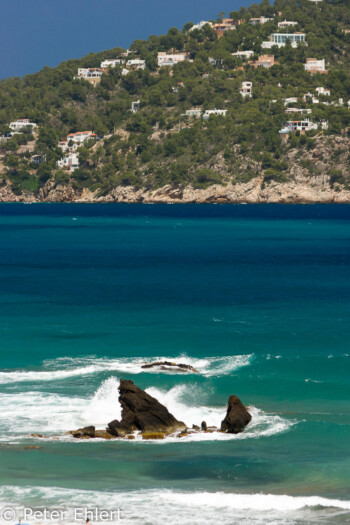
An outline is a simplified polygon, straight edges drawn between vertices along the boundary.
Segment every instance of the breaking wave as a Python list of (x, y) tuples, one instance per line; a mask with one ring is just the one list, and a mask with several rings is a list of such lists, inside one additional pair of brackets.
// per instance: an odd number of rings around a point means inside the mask
[(41, 370), (29, 370), (0, 371), (0, 384), (5, 384), (23, 382), (57, 381), (75, 377), (86, 376), (103, 372), (113, 371), (121, 373), (134, 374), (146, 373), (151, 374), (158, 374), (160, 373), (182, 375), (180, 374), (189, 375), (195, 372), (181, 371), (160, 371), (156, 369), (143, 369), (141, 365), (155, 361), (171, 361), (190, 365), (200, 372), (200, 374), (206, 377), (227, 375), (236, 370), (251, 364), (254, 354), (241, 355), (218, 357), (198, 358), (194, 358), (183, 355), (176, 357), (150, 357), (146, 359), (140, 357), (111, 359), (91, 357), (81, 358), (61, 358), (50, 361), (45, 361)]
[[(158, 525), (166, 523), (170, 525), (181, 523), (185, 525), (196, 525), (220, 523), (224, 525), (249, 524), (278, 524), (319, 523), (334, 517), (338, 519), (350, 513), (350, 500), (329, 499), (317, 496), (307, 496), (295, 497), (287, 495), (261, 494), (244, 494), (217, 492), (183, 492), (172, 490), (144, 490), (124, 492), (108, 492), (47, 487), (28, 487), (4, 486), (0, 489), (0, 506), (16, 506), (19, 518), (22, 506), (32, 507), (59, 508), (65, 511), (65, 524), (73, 523), (73, 508), (98, 508), (106, 510), (120, 510), (121, 521), (125, 523)], [(109, 523), (119, 523), (116, 518)]]
[[(10, 393), (0, 394), (0, 427), (2, 435), (1, 439), (8, 441), (20, 437), (26, 437), (32, 433), (63, 436), (67, 431), (92, 424), (102, 429), (112, 420), (121, 418), (121, 409), (118, 399), (118, 390), (119, 382), (116, 377), (111, 377), (103, 382), (91, 398), (72, 397), (43, 392)], [(183, 421), (190, 427), (194, 424), (199, 425), (205, 420), (209, 426), (219, 426), (226, 413), (226, 406), (214, 407), (205, 405), (206, 394), (202, 387), (195, 385), (182, 384), (174, 387), (167, 391), (152, 387), (145, 389), (148, 393), (160, 401), (178, 420)], [(289, 429), (295, 423), (277, 415), (269, 415), (254, 407), (248, 408), (252, 416), (252, 420), (243, 433), (235, 435), (217, 432), (209, 433), (194, 433), (179, 439), (175, 437), (168, 437), (164, 442), (223, 440), (255, 438), (272, 435)]]

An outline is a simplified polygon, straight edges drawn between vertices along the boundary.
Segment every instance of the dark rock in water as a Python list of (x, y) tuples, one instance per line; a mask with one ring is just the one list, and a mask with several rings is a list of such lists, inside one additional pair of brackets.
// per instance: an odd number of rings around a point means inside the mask
[(169, 368), (184, 370), (190, 371), (195, 373), (199, 373), (195, 368), (190, 365), (180, 363), (180, 364), (172, 362), (166, 361), (163, 361), (159, 362), (147, 363), (141, 366), (141, 368), (146, 369), (148, 369), (156, 367), (160, 367), (160, 369), (165, 371)]
[(113, 420), (113, 421), (109, 423), (106, 430), (112, 435), (116, 437), (123, 437), (130, 432), (130, 427), (128, 427), (117, 420)]
[(88, 426), (83, 428), (82, 428), (72, 432), (72, 435), (76, 438), (94, 438), (95, 436), (95, 427), (93, 426)]
[(197, 425), (193, 424), (192, 427), (192, 429), (196, 430), (200, 430), (200, 427)]
[(113, 439), (114, 437), (111, 433), (106, 430), (96, 430), (95, 433), (95, 438), (105, 439), (110, 440), (108, 439)]
[(44, 436), (42, 434), (34, 433), (29, 436), (33, 437), (38, 438), (43, 438)]
[(162, 432), (146, 432), (142, 434), (142, 439), (145, 440), (154, 440), (165, 439), (165, 434)]
[(202, 431), (206, 431), (207, 429), (207, 424), (204, 420), (201, 424), (201, 427)]
[[(139, 388), (132, 382), (132, 381), (121, 379), (119, 389), (119, 399), (122, 409), (122, 418), (120, 424), (122, 428), (129, 431), (139, 430), (143, 432), (164, 432), (168, 433), (187, 428), (185, 424), (179, 421), (168, 411), (166, 407), (161, 404), (154, 398)], [(108, 424), (108, 431), (115, 427), (115, 422)]]
[(242, 432), (245, 427), (251, 420), (251, 416), (240, 400), (237, 396), (233, 395), (229, 397), (227, 413), (224, 419), (221, 424), (221, 430), (230, 433), (236, 434)]

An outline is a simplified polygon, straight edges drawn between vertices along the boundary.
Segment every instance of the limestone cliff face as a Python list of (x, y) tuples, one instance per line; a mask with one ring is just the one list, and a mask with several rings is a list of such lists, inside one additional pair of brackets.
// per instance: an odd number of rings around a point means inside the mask
[(244, 184), (213, 185), (206, 189), (195, 189), (190, 186), (179, 188), (168, 185), (152, 191), (136, 190), (132, 187), (116, 187), (109, 193), (101, 197), (94, 193), (86, 190), (81, 193), (77, 192), (70, 186), (52, 186), (48, 185), (36, 196), (29, 193), (18, 195), (14, 194), (9, 186), (0, 187), (0, 202), (82, 202), (111, 203), (115, 202), (132, 203), (333, 203), (350, 203), (350, 190), (331, 188), (327, 177), (318, 176), (313, 178), (299, 177), (292, 181), (284, 183), (272, 182), (268, 184), (264, 183), (263, 177), (258, 177)]

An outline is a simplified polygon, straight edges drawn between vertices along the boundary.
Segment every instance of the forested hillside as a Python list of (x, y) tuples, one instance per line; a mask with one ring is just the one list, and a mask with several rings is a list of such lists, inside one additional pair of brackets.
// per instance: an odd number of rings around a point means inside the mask
[[(99, 68), (102, 61), (123, 56), (124, 50), (118, 48), (67, 61), (54, 68), (46, 67), (38, 73), (20, 78), (10, 78), (0, 82), (0, 176), (7, 195), (28, 195), (43, 200), (58, 187), (67, 187), (76, 198), (87, 189), (96, 199), (105, 197), (119, 187), (132, 187), (137, 191), (154, 191), (167, 185), (174, 190), (187, 187), (205, 189), (213, 185), (241, 185), (259, 179), (265, 191), (270, 185), (318, 181), (337, 192), (350, 189), (350, 104), (350, 3), (346, 0), (276, 0), (273, 5), (264, 1), (230, 13), (213, 14), (213, 23), (229, 18), (238, 23), (220, 35), (210, 23), (191, 31), (192, 22), (181, 29), (172, 28), (164, 36), (150, 36), (148, 40), (137, 40), (131, 45), (128, 58), (145, 60), (145, 68), (125, 72), (122, 65), (107, 69), (96, 86), (81, 78), (75, 78), (78, 68)], [(74, 170), (57, 165), (64, 155), (58, 145), (68, 134), (91, 129), (96, 136), (77, 148), (79, 167)], [(262, 42), (268, 41), (272, 33), (304, 33), (306, 42), (294, 48), (288, 38), (285, 47), (261, 48)], [(185, 51), (189, 58), (171, 67), (158, 67), (157, 57), (159, 52), (175, 53)], [(280, 133), (287, 123), (306, 119), (314, 123), (314, 128), (307, 132), (290, 129), (288, 133)], [(310, 73), (304, 66), (308, 58), (325, 59), (327, 73)], [(12, 135), (8, 124), (21, 118), (28, 118), (38, 128), (26, 128)], [(274, 55), (273, 67), (255, 67), (260, 55)], [(252, 96), (241, 96), (242, 82), (252, 82)], [(203, 119), (204, 111), (212, 109), (227, 110), (224, 115), (212, 115)], [(186, 110), (199, 109), (203, 112), (199, 118), (186, 115)], [(233, 54), (249, 50), (253, 52), (249, 60)], [(293, 26), (282, 28), (277, 25), (284, 20), (296, 22)], [(262, 17), (271, 18), (265, 23), (253, 23), (251, 19)], [(288, 108), (299, 109), (300, 113), (286, 112)], [(132, 101), (140, 104), (132, 113)]]

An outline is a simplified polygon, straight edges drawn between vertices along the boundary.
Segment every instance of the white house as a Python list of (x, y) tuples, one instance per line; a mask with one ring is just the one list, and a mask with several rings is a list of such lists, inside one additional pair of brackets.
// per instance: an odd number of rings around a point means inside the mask
[(26, 127), (31, 127), (32, 129), (37, 127), (37, 124), (32, 122), (31, 123), (29, 119), (16, 119), (18, 120), (11, 122), (8, 127), (14, 131), (18, 131)]
[(76, 169), (79, 168), (80, 163), (79, 162), (79, 155), (80, 154), (71, 152), (71, 153), (66, 154), (61, 160), (57, 161), (57, 165), (61, 168), (66, 169), (72, 172)]
[(246, 50), (248, 51), (238, 51), (234, 53), (231, 53), (232, 56), (236, 56), (236, 57), (244, 59), (248, 59), (252, 56), (254, 55), (254, 51), (250, 50)]
[(79, 68), (77, 77), (80, 78), (88, 79), (93, 78), (101, 78), (101, 77), (104, 72), (101, 68)]
[(101, 62), (100, 67), (103, 69), (110, 68), (108, 67), (114, 68), (119, 65), (121, 65), (126, 61), (123, 59), (117, 58), (119, 59), (107, 59)]
[(71, 140), (75, 145), (79, 146), (81, 145), (87, 140), (96, 138), (96, 134), (91, 131), (83, 131), (82, 132), (70, 133), (68, 136), (67, 134), (67, 138), (68, 144)]
[(325, 59), (317, 60), (319, 59), (311, 58), (307, 58), (305, 63), (304, 66), (305, 70), (310, 72), (311, 73), (328, 73), (325, 66)]
[(297, 47), (300, 44), (306, 44), (305, 40), (306, 36), (305, 33), (296, 32), (298, 33), (274, 33), (270, 35), (269, 41), (262, 42), (262, 48), (265, 48), (269, 49), (275, 46), (281, 47), (285, 47), (287, 40), (289, 40), (293, 48)]
[(329, 96), (331, 95), (331, 91), (328, 89), (323, 88), (325, 87), (316, 87), (316, 91), (318, 94), (319, 95)]
[(300, 113), (301, 114), (311, 114), (312, 112), (313, 111), (309, 108), (287, 108), (285, 111), (286, 114)]
[(202, 112), (202, 110), (201, 109), (193, 108), (194, 109), (186, 110), (185, 115), (189, 117), (193, 117), (198, 118), (201, 116)]
[(252, 89), (253, 85), (252, 82), (244, 81), (246, 82), (242, 82), (241, 86), (240, 93), (243, 97), (252, 97)]
[(126, 68), (129, 70), (140, 70), (138, 69), (144, 70), (146, 66), (145, 60), (139, 59), (131, 59), (126, 62)]
[(273, 18), (267, 18), (263, 16), (262, 16), (258, 18), (251, 18), (250, 17), (249, 22), (254, 25), (259, 24), (263, 25), (268, 22), (273, 20)]
[(158, 52), (158, 65), (159, 67), (168, 66), (172, 67), (178, 63), (188, 60), (189, 60), (189, 54), (185, 52), (168, 53), (164, 52)]
[(287, 106), (289, 104), (293, 104), (298, 102), (298, 97), (287, 97), (289, 98), (284, 98), (283, 101), (284, 101), (284, 105)]
[(136, 100), (138, 101), (133, 101), (131, 105), (131, 112), (133, 113), (137, 113), (139, 111), (140, 107), (140, 100)]
[(189, 30), (190, 31), (192, 31), (196, 29), (201, 30), (207, 23), (211, 28), (213, 24), (213, 23), (209, 21), (201, 21), (198, 23), (193, 25)]
[(206, 110), (203, 115), (203, 119), (207, 119), (211, 116), (213, 115), (216, 116), (222, 116), (226, 117), (227, 111), (227, 110), (218, 109), (214, 109), (212, 110)]
[(308, 92), (309, 93), (304, 94), (303, 99), (302, 97), (303, 102), (317, 104), (320, 102), (312, 93)]
[(281, 22), (278, 22), (278, 27), (281, 28), (285, 28), (294, 26), (298, 25), (298, 22), (294, 21), (289, 21), (285, 20)]
[(307, 118), (299, 121), (288, 121), (286, 125), (279, 131), (280, 134), (289, 133), (297, 131), (303, 132), (308, 131), (320, 129), (328, 129), (328, 122), (323, 120), (318, 123), (314, 123)]

